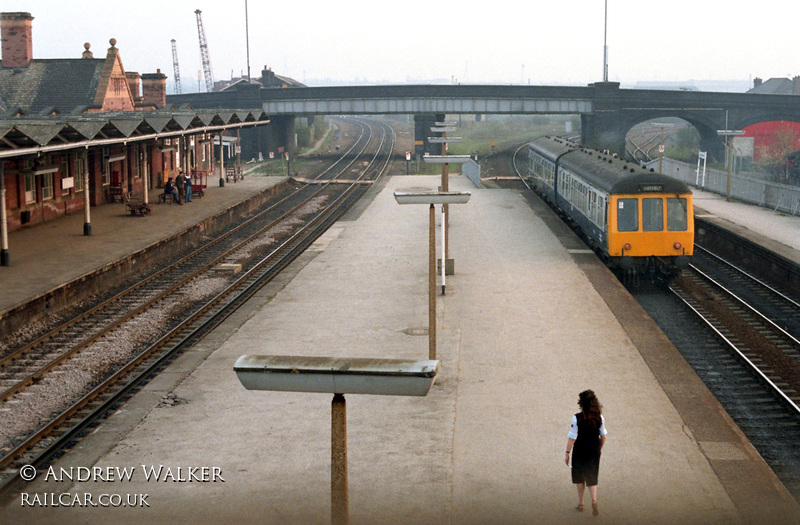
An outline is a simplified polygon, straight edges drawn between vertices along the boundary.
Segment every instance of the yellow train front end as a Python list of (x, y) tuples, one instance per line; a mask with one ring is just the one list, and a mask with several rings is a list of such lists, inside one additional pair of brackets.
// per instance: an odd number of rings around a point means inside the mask
[(642, 192), (634, 194), (613, 194), (609, 196), (608, 209), (608, 255), (623, 270), (636, 273), (659, 272), (672, 277), (689, 264), (689, 257), (693, 254), (694, 236), (694, 223), (692, 195), (688, 193), (675, 194)]

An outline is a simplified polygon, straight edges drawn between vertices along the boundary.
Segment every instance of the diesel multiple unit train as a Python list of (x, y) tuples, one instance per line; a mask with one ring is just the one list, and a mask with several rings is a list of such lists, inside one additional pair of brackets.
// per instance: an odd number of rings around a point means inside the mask
[(692, 195), (687, 184), (607, 154), (584, 148), (573, 142), (560, 138), (542, 137), (528, 144), (527, 181), (541, 196), (574, 224), (595, 252), (612, 268), (624, 274), (646, 276), (669, 280), (686, 267), (693, 252), (694, 230)]

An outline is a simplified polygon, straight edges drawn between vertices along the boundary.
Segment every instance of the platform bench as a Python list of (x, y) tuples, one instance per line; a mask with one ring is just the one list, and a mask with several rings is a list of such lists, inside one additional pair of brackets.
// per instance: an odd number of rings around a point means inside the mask
[(126, 196), (126, 205), (127, 209), (131, 214), (132, 216), (141, 215), (139, 216), (149, 215), (152, 211), (149, 205), (142, 200), (144, 199), (140, 196), (132, 193)]
[(160, 193), (159, 196), (159, 203), (165, 203), (169, 202), (171, 205), (174, 201), (174, 195), (171, 193)]

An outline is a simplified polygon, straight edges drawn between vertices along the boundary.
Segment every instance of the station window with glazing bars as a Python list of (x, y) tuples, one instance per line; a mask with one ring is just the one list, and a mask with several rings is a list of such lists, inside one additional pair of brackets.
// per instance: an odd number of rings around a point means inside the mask
[(667, 227), (668, 231), (685, 231), (688, 229), (687, 210), (687, 200), (684, 198), (667, 198)]
[(634, 231), (638, 231), (638, 199), (634, 198), (620, 198), (617, 202), (617, 230), (621, 232)]
[(48, 200), (54, 198), (54, 174), (51, 172), (42, 175), (42, 196), (43, 200)]
[(77, 154), (73, 156), (73, 166), (74, 188), (77, 193), (83, 191), (84, 185), (84, 180), (86, 169), (86, 160), (83, 154)]
[(26, 204), (30, 204), (36, 201), (36, 191), (35, 176), (31, 173), (24, 174), (25, 201)]

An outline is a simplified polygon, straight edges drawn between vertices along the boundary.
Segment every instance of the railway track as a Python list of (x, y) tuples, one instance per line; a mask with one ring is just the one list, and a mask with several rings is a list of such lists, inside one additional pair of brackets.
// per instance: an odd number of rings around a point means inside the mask
[[(6, 498), (25, 484), (18, 475), (21, 465), (42, 466), (62, 452), (83, 433), (184, 350), (191, 347), (296, 258), (341, 216), (387, 168), (396, 137), (387, 124), (352, 120), (360, 131), (353, 145), (335, 163), (254, 216), (202, 246), (34, 340), (0, 356), (0, 422), (6, 431), (0, 434), (0, 485)], [(46, 391), (71, 385), (63, 394), (66, 400), (48, 404), (39, 401)], [(13, 422), (25, 412), (22, 423)]]
[(670, 285), (673, 296), (667, 297), (660, 291), (638, 291), (633, 294), (669, 337), (794, 497), (800, 501), (800, 343), (795, 336), (800, 306), (796, 302), (699, 247), (692, 267)]

